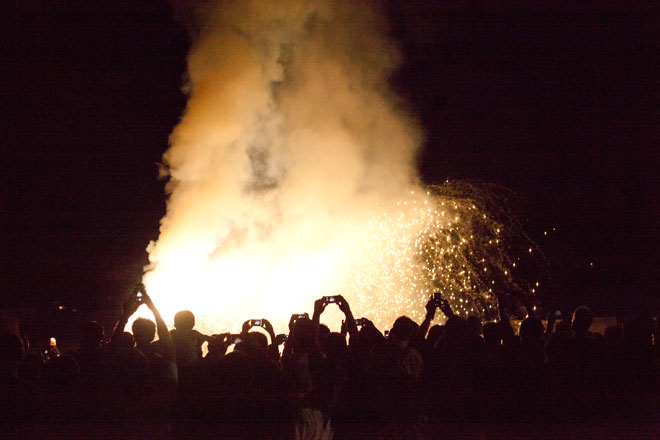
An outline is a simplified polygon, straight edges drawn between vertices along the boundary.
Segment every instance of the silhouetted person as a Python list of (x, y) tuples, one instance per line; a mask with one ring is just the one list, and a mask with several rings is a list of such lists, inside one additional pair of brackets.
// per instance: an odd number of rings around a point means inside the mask
[(596, 376), (600, 368), (600, 346), (598, 340), (589, 330), (593, 320), (593, 314), (591, 310), (585, 306), (580, 306), (574, 310), (572, 315), (571, 326), (572, 333), (568, 350), (568, 372), (572, 386), (574, 391), (579, 392), (588, 390), (596, 381)]
[(624, 356), (627, 374), (626, 382), (631, 390), (635, 390), (638, 395), (647, 395), (649, 392), (654, 393), (658, 390), (658, 366), (655, 355), (656, 353), (653, 346), (653, 333), (655, 324), (651, 315), (645, 312), (637, 313), (624, 320), (623, 331), (623, 335), (625, 343), (625, 351)]
[(174, 319), (174, 328), (170, 333), (175, 348), (177, 365), (180, 373), (190, 368), (202, 359), (202, 344), (210, 338), (194, 329), (195, 323), (195, 318), (193, 313), (187, 310), (176, 312)]
[(75, 356), (80, 369), (80, 380), (79, 387), (81, 393), (95, 393), (107, 391), (107, 379), (109, 364), (109, 354), (105, 344), (103, 327), (95, 321), (91, 321), (86, 323), (82, 326), (80, 346)]
[(285, 375), (288, 379), (294, 396), (295, 424), (295, 439), (330, 439), (333, 431), (328, 410), (332, 401), (332, 384), (329, 377), (329, 364), (322, 352), (319, 331), (320, 316), (328, 304), (325, 297), (315, 301), (312, 320), (303, 318), (296, 321), (285, 347), (282, 359), (282, 365)]
[(506, 357), (503, 347), (504, 331), (502, 324), (499, 322), (489, 322), (483, 325), (484, 348), (481, 362), (483, 367), (477, 370), (480, 390), (485, 397), (493, 400), (494, 405), (501, 405), (502, 394), (510, 388), (511, 384), (511, 373), (509, 363), (512, 361)]
[(545, 329), (542, 322), (539, 319), (529, 316), (522, 321), (519, 332), (520, 338), (520, 350), (518, 359), (519, 365), (521, 385), (525, 386), (525, 391), (530, 391), (539, 386), (539, 383), (544, 374), (545, 354), (545, 342), (544, 337)]
[(619, 389), (629, 383), (626, 379), (628, 375), (628, 365), (626, 361), (626, 348), (624, 339), (622, 329), (617, 326), (610, 326), (605, 329), (603, 337), (603, 363), (602, 368), (604, 384), (612, 391), (619, 392), (623, 390)]
[(19, 378), (18, 369), (25, 354), (23, 344), (20, 337), (8, 329), (3, 327), (3, 323), (0, 322), (0, 434), (5, 433), (4, 429), (8, 429), (8, 435), (17, 437), (26, 433), (37, 413), (41, 399), (41, 392), (36, 386)]
[[(121, 352), (120, 363), (124, 364), (120, 369), (124, 376), (128, 375), (132, 377), (128, 381), (134, 384), (139, 381), (146, 370), (146, 388), (155, 393), (162, 394), (175, 392), (178, 379), (174, 346), (166, 324), (142, 285), (141, 292), (142, 300), (134, 293), (125, 304), (122, 315), (115, 328), (112, 344), (113, 351), (117, 353), (124, 336), (124, 329), (128, 320), (142, 304), (146, 305), (153, 314), (157, 324), (144, 318), (137, 318), (132, 325), (133, 336), (135, 343), (135, 348)], [(154, 342), (157, 329), (159, 340)]]
[(410, 345), (419, 327), (416, 323), (406, 316), (400, 316), (394, 323), (386, 341), (372, 349), (370, 366), (372, 405), (375, 409), (378, 422), (382, 427), (387, 427), (378, 435), (387, 435), (393, 437), (408, 435), (414, 424), (418, 415), (419, 407), (418, 397), (419, 393), (418, 385), (424, 369), (424, 364), (420, 353)]
[(476, 339), (477, 338), (481, 338), (482, 336), (482, 331), (483, 329), (481, 320), (479, 317), (471, 315), (467, 318), (468, 326), (472, 334), (472, 337)]
[(438, 343), (428, 359), (426, 378), (426, 382), (428, 389), (427, 395), (431, 405), (441, 411), (457, 413), (472, 407), (475, 390), (479, 382), (479, 374), (482, 370), (479, 355), (483, 348), (483, 343), (480, 337), (476, 338), (474, 330), (465, 319), (454, 314), (448, 301), (443, 299), (440, 304), (440, 308), (447, 318), (444, 327), (444, 338)]

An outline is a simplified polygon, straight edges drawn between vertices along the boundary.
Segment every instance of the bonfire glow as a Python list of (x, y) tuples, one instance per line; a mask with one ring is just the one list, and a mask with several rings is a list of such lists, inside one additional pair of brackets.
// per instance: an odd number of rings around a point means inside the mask
[[(336, 223), (314, 242), (303, 234), (299, 241), (294, 234), (284, 241), (275, 235), (225, 253), (196, 254), (195, 250), (177, 249), (176, 255), (145, 276), (147, 287), (165, 317), (172, 317), (178, 310), (189, 309), (197, 316), (197, 327), (204, 332), (238, 332), (243, 321), (252, 318), (266, 318), (272, 322), (277, 332), (285, 332), (290, 314), (307, 312), (311, 314), (314, 300), (326, 295), (341, 294), (348, 300), (356, 317), (368, 317), (380, 328), (389, 328), (396, 317), (405, 314), (419, 321), (423, 318), (425, 304), (432, 292), (440, 291), (460, 316), (474, 315), (489, 318), (496, 317), (497, 299), (493, 291), (494, 286), (512, 288), (509, 273), (515, 265), (513, 256), (504, 251), (504, 244), (511, 245), (510, 241), (492, 237), (507, 236), (505, 227), (479, 210), (472, 199), (444, 198), (436, 187), (433, 192), (418, 192), (388, 208), (388, 212), (372, 213)], [(337, 331), (342, 315), (335, 307), (328, 307), (321, 320)]]

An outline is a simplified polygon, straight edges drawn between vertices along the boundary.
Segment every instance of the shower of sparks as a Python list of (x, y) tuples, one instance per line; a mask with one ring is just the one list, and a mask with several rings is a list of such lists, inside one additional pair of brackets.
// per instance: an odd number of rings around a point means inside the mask
[[(515, 266), (530, 260), (538, 268), (537, 255), (531, 251), (537, 247), (516, 228), (486, 211), (485, 197), (477, 191), (458, 193), (451, 184), (410, 192), (409, 197), (390, 206), (383, 206), (382, 212), (361, 213), (328, 226), (328, 234), (314, 242), (306, 238), (270, 236), (258, 242), (221, 253), (181, 249), (181, 257), (158, 266), (145, 276), (145, 283), (165, 319), (170, 322), (177, 311), (187, 309), (196, 313), (198, 330), (210, 333), (239, 331), (243, 321), (252, 318), (266, 318), (274, 325), (276, 332), (286, 332), (288, 320), (292, 313), (312, 312), (314, 300), (326, 295), (342, 294), (349, 302), (355, 317), (368, 317), (381, 329), (389, 328), (396, 317), (406, 315), (420, 322), (425, 314), (424, 306), (433, 292), (441, 292), (459, 316), (475, 315), (485, 319), (496, 319), (499, 299), (502, 293), (537, 295), (543, 284)], [(342, 317), (336, 307), (329, 306), (321, 319), (337, 331)], [(532, 269), (535, 278), (541, 272)], [(439, 312), (439, 322), (445, 318)]]

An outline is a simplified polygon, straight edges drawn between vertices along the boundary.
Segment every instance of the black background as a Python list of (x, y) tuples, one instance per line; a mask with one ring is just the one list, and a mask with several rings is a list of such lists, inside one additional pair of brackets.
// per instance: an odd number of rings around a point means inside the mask
[[(657, 306), (660, 272), (657, 267), (660, 226), (659, 182), (660, 14), (655, 3), (608, 2), (548, 3), (401, 1), (387, 2), (393, 32), (405, 55), (405, 64), (391, 81), (426, 130), (426, 140), (418, 162), (425, 183), (459, 178), (495, 183), (512, 189), (527, 202), (528, 231), (545, 252), (561, 290), (558, 300), (567, 307), (584, 302), (605, 315), (622, 307)], [(146, 259), (145, 245), (158, 236), (158, 223), (165, 211), (164, 181), (158, 179), (157, 165), (186, 103), (181, 88), (189, 39), (184, 29), (174, 21), (168, 2), (148, 1), (94, 2), (50, 1), (35, 2), (13, 1), (0, 5), (2, 41), (1, 180), (2, 231), (1, 290), (6, 304), (62, 301), (93, 311), (113, 303), (139, 278)]]

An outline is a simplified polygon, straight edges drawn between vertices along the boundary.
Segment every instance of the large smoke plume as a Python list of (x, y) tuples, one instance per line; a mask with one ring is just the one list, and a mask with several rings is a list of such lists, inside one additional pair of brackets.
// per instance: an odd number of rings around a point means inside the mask
[[(185, 113), (171, 136), (171, 145), (163, 158), (170, 178), (168, 207), (157, 242), (149, 245), (151, 271), (168, 270), (188, 279), (185, 289), (203, 289), (210, 303), (241, 294), (228, 285), (199, 286), (196, 273), (180, 273), (190, 269), (189, 264), (257, 248), (259, 253), (281, 253), (282, 262), (293, 253), (322, 251), (336, 239), (336, 225), (356, 216), (369, 216), (408, 193), (416, 183), (415, 156), (419, 141), (419, 130), (414, 121), (403, 113), (388, 87), (388, 78), (401, 59), (395, 45), (387, 36), (386, 20), (381, 11), (367, 2), (337, 1), (256, 0), (201, 3), (183, 13), (188, 15), (194, 41), (188, 58), (187, 92), (189, 97)], [(255, 261), (253, 277), (270, 277)], [(278, 256), (250, 254), (254, 257), (274, 258)], [(193, 292), (180, 291), (183, 300)]]
[[(167, 215), (162, 219), (159, 239), (148, 246), (150, 261), (144, 280), (166, 316), (185, 308), (197, 314), (203, 331), (236, 331), (244, 319), (267, 317), (282, 331), (290, 314), (311, 310), (314, 299), (324, 295), (343, 294), (351, 303), (357, 315), (371, 317), (380, 327), (390, 325), (394, 316), (405, 313), (419, 317), (427, 294), (442, 287), (463, 313), (483, 313), (495, 303), (491, 291), (478, 277), (483, 268), (468, 263), (474, 236), (469, 229), (481, 221), (480, 234), (498, 244), (500, 229), (479, 213), (471, 200), (447, 199), (421, 188), (416, 171), (416, 155), (420, 142), (420, 129), (393, 94), (387, 81), (401, 60), (395, 43), (389, 38), (386, 18), (376, 4), (360, 1), (249, 0), (199, 3), (178, 11), (190, 27), (193, 40), (188, 59), (186, 111), (171, 136), (169, 149), (164, 155), (164, 169), (169, 177)], [(463, 300), (466, 295), (481, 302)]]
[[(363, 2), (275, 1), (214, 2), (194, 10), (195, 37), (188, 60), (188, 105), (181, 121), (171, 136), (171, 145), (164, 158), (171, 180), (169, 186), (170, 198), (157, 245), (150, 249), (155, 264), (173, 248), (178, 250), (182, 239), (187, 247), (204, 247), (206, 251), (219, 251), (291, 227), (300, 233), (324, 234), (318, 218), (343, 218), (358, 208), (401, 197), (416, 180), (415, 155), (418, 144), (418, 127), (395, 106), (388, 85), (388, 75), (397, 67), (399, 56), (392, 41), (387, 38), (384, 16)], [(313, 219), (312, 230), (299, 228)]]

